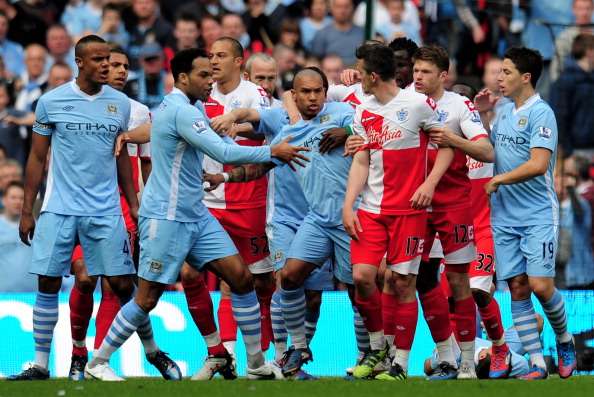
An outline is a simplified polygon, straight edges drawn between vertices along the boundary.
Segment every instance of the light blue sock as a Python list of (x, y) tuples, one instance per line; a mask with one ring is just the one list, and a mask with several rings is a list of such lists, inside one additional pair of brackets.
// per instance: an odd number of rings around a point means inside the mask
[[(149, 315), (147, 316), (146, 321), (139, 325), (136, 331), (140, 339), (144, 349), (145, 354), (149, 355), (158, 351), (159, 349), (156, 344)], [(133, 298), (136, 293), (137, 288), (135, 288), (131, 296), (122, 298), (119, 298), (121, 307), (124, 307)]]
[(148, 313), (144, 312), (134, 300), (131, 300), (122, 307), (116, 316), (102, 344), (91, 362), (91, 366), (99, 362), (109, 361), (112, 354), (136, 331), (138, 327), (146, 323), (148, 317)]
[(281, 288), (281, 302), (282, 312), (286, 327), (291, 338), (292, 344), (298, 349), (307, 349), (307, 344), (305, 326), (305, 316), (306, 308), (304, 288), (302, 287), (294, 290), (285, 290)]
[(532, 365), (547, 369), (544, 361), (543, 352), (539, 334), (536, 316), (532, 302), (530, 299), (516, 301), (512, 300), (511, 305), (512, 316), (515, 328), (524, 348), (529, 355)]
[(572, 335), (567, 332), (567, 319), (563, 297), (559, 291), (556, 288), (555, 291), (551, 298), (546, 302), (541, 302), (544, 311), (556, 335), (556, 338), (559, 343), (566, 343), (572, 340)]
[(369, 334), (365, 326), (364, 321), (360, 314), (355, 306), (353, 306), (354, 318), (354, 324), (357, 347), (360, 357), (370, 348)]
[(233, 315), (241, 332), (248, 356), (253, 356), (261, 354), (261, 316), (259, 303), (255, 291), (242, 295), (231, 293)]
[(275, 360), (280, 360), (287, 348), (287, 343), (288, 335), (282, 314), (280, 290), (273, 293), (271, 304), (271, 318), (275, 349)]
[(51, 294), (38, 292), (33, 310), (33, 328), (35, 347), (35, 365), (44, 369), (48, 369), (49, 358), (54, 329), (58, 319), (58, 294)]

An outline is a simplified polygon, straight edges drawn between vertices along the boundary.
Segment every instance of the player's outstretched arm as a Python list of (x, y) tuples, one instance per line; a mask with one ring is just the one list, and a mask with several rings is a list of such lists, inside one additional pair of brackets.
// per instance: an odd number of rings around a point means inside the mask
[(243, 165), (234, 168), (228, 173), (211, 174), (205, 173), (203, 178), (205, 182), (209, 182), (209, 186), (204, 189), (207, 192), (215, 190), (221, 183), (239, 183), (252, 181), (261, 178), (269, 171), (276, 166), (272, 161), (271, 163), (259, 164), (251, 164)]
[(447, 147), (440, 147), (438, 150), (437, 156), (433, 167), (430, 174), (429, 174), (424, 182), (414, 193), (410, 200), (412, 208), (417, 209), (422, 209), (427, 207), (430, 205), (437, 185), (449, 167), (454, 158), (454, 149)]
[(520, 183), (531, 179), (535, 177), (543, 175), (547, 172), (551, 155), (551, 151), (549, 149), (536, 147), (538, 148), (532, 148), (530, 152), (530, 159), (516, 168), (508, 172), (494, 176), (485, 186), (485, 191), (489, 194), (495, 192), (500, 185), (510, 185)]
[(233, 125), (237, 123), (249, 122), (251, 123), (260, 121), (260, 116), (259, 112), (255, 109), (247, 108), (239, 108), (220, 116), (215, 117), (210, 120), (210, 125), (212, 129), (218, 133), (225, 133), (232, 129)]
[(121, 152), (123, 147), (128, 143), (139, 144), (144, 144), (150, 142), (150, 135), (151, 123), (145, 123), (129, 131), (125, 132), (121, 134), (117, 137), (114, 152), (116, 156), (119, 156)]
[(134, 219), (138, 219), (139, 202), (136, 193), (134, 189), (132, 168), (131, 167), (131, 162), (127, 150), (122, 150), (120, 154), (117, 158), (118, 182), (119, 185), (122, 190), (130, 208), (130, 212)]
[(349, 174), (343, 209), (343, 224), (348, 235), (352, 238), (356, 240), (358, 239), (358, 233), (363, 231), (353, 208), (357, 199), (364, 187), (367, 181), (369, 173), (369, 169), (370, 155), (369, 150), (362, 150), (355, 153)]
[(43, 176), (48, 152), (51, 140), (51, 136), (33, 133), (31, 151), (26, 165), (24, 189), (24, 200), (19, 227), (19, 233), (21, 241), (28, 246), (33, 238), (35, 226), (35, 222), (32, 211), (36, 199)]
[(494, 162), (494, 150), (490, 140), (485, 136), (472, 141), (456, 134), (447, 127), (440, 128), (429, 130), (431, 141), (440, 146), (449, 146), (460, 149), (466, 154), (478, 161), (490, 163)]

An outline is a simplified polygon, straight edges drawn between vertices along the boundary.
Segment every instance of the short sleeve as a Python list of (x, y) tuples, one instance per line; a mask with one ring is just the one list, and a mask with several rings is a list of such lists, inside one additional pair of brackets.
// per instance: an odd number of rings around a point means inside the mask
[(358, 106), (356, 109), (353, 121), (352, 128), (354, 134), (363, 137), (367, 143), (368, 138), (364, 127), (363, 126), (361, 121), (362, 119), (363, 110), (364, 110), (362, 106)]
[(271, 142), (273, 139), (280, 131), (284, 125), (288, 124), (288, 117), (284, 109), (280, 108), (275, 108), (271, 109), (257, 109), (260, 116), (260, 122), (258, 123), (257, 132), (265, 135), (267, 142)]
[(473, 102), (467, 98), (463, 98), (463, 103), (459, 104), (461, 108), (460, 113), (460, 127), (464, 136), (469, 140), (473, 141), (482, 138), (488, 138), (488, 135), (482, 123), (480, 115), (474, 106)]
[(533, 110), (530, 115), (530, 148), (545, 148), (553, 152), (555, 151), (557, 144), (558, 134), (556, 120), (553, 112), (547, 105)]
[(348, 87), (344, 85), (340, 84), (335, 84), (329, 86), (326, 98), (328, 102), (341, 102), (348, 96), (350, 91)]
[(36, 107), (35, 114), (36, 120), (33, 126), (33, 131), (41, 135), (50, 136), (54, 133), (54, 126), (51, 122), (48, 113), (46, 109), (46, 101), (44, 97), (41, 97), (38, 102)]
[(150, 142), (148, 143), (140, 144), (139, 147), (139, 157), (143, 159), (150, 159), (151, 155), (150, 154)]
[(340, 121), (340, 126), (344, 128), (353, 124), (355, 111), (354, 110), (350, 105), (345, 105), (340, 114), (339, 123)]
[(436, 111), (437, 107), (436, 103), (433, 99), (429, 97), (425, 97), (425, 101), (418, 106), (419, 110), (419, 119), (421, 128), (427, 131), (433, 128), (442, 127), (443, 125), (438, 119), (438, 115)]

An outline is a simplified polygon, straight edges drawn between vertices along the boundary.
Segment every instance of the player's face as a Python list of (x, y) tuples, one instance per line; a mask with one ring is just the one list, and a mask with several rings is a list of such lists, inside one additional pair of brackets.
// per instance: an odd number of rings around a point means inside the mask
[(122, 91), (126, 83), (128, 75), (129, 65), (128, 59), (126, 55), (118, 53), (111, 53), (109, 60), (110, 65), (109, 70), (109, 75), (108, 84), (112, 87), (116, 89)]
[(269, 97), (272, 97), (276, 87), (276, 83), (278, 76), (278, 70), (275, 63), (271, 62), (266, 62), (259, 59), (255, 59), (251, 66), (251, 73), (248, 79), (255, 84), (263, 88), (267, 93)]
[(299, 76), (295, 83), (295, 88), (292, 90), (294, 99), (297, 107), (304, 119), (310, 119), (316, 116), (320, 111), (325, 101), (325, 93), (322, 80), (319, 76)]
[(2, 198), (2, 202), (4, 206), (6, 215), (10, 217), (16, 217), (21, 213), (24, 201), (24, 192), (21, 188), (11, 187)]
[(508, 97), (514, 97), (522, 88), (523, 82), (526, 80), (530, 81), (530, 74), (527, 73), (521, 74), (518, 70), (513, 62), (509, 59), (504, 59), (501, 70), (497, 79), (501, 94)]
[(488, 356), (492, 354), (491, 353), (490, 349), (483, 349), (479, 351), (479, 353), (478, 357), (479, 361), (484, 359)]
[(84, 49), (82, 57), (75, 58), (79, 69), (79, 76), (84, 77), (97, 84), (105, 84), (108, 82), (109, 72), (109, 63), (110, 51), (108, 45), (104, 43), (89, 43)]
[(395, 77), (397, 84), (400, 88), (405, 88), (413, 82), (413, 76), (412, 72), (413, 68), (412, 62), (406, 50), (400, 50), (394, 52), (396, 63)]
[(427, 61), (418, 60), (414, 64), (413, 71), (413, 75), (415, 90), (426, 95), (430, 96), (437, 92), (442, 85), (447, 75), (446, 71), (440, 71), (436, 65)]
[(367, 72), (364, 66), (364, 61), (360, 59), (357, 61), (356, 68), (359, 72), (361, 77), (361, 84), (363, 92), (368, 95), (372, 94), (372, 88), (374, 84), (374, 80), (372, 74)]
[(213, 72), (213, 77), (215, 81), (221, 81), (230, 79), (234, 75), (239, 75), (241, 66), (242, 58), (233, 56), (232, 43), (225, 41), (216, 41), (212, 46), (210, 56), (210, 60)]
[(196, 58), (193, 62), (193, 66), (192, 70), (188, 76), (189, 87), (188, 91), (190, 95), (202, 101), (206, 101), (212, 92), (213, 78), (213, 73), (211, 65), (207, 58)]

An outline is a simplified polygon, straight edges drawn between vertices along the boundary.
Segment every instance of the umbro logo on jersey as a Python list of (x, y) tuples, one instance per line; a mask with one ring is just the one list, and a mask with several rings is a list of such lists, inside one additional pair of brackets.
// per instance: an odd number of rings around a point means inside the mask
[(68, 105), (66, 106), (65, 106), (61, 109), (68, 112), (74, 109), (74, 106)]

